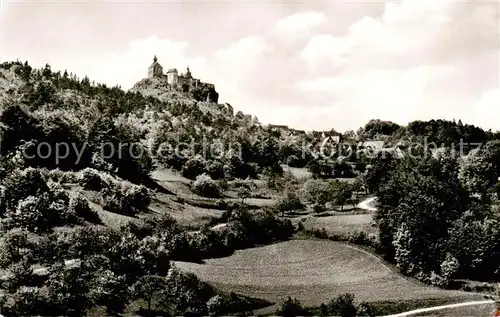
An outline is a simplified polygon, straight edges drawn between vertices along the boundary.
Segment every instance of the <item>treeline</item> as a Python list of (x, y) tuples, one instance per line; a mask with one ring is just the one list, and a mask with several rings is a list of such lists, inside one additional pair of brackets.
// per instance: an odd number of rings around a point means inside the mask
[(439, 147), (443, 146), (448, 148), (455, 147), (457, 150), (461, 142), (465, 144), (465, 151), (470, 150), (470, 145), (475, 144), (483, 144), (494, 139), (498, 139), (499, 135), (490, 131), (485, 131), (479, 127), (468, 124), (463, 124), (460, 119), (457, 123), (455, 120), (451, 121), (438, 119), (440, 120), (433, 120), (423, 121), (419, 120), (411, 122), (405, 127), (389, 121), (375, 120), (371, 120), (363, 127), (357, 131), (357, 136), (362, 140), (383, 140), (391, 145), (395, 145), (401, 142), (418, 142), (422, 144), (427, 144), (434, 143)]
[(438, 156), (434, 156), (429, 153), (403, 159), (381, 158), (374, 168), (374, 172), (368, 175), (371, 190), (377, 195), (379, 203), (376, 219), (380, 232), (380, 243), (383, 251), (388, 259), (396, 263), (403, 272), (435, 285), (448, 286), (454, 279), (476, 279), (486, 281), (500, 281), (500, 215), (499, 211), (500, 141), (490, 141), (478, 151), (464, 158), (451, 150)]

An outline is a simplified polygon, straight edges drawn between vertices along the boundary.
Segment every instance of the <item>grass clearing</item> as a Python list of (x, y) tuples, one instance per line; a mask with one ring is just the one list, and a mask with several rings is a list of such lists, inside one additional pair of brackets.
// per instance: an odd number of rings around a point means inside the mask
[(155, 213), (160, 214), (169, 214), (182, 225), (187, 225), (193, 227), (200, 227), (210, 222), (212, 218), (221, 216), (223, 211), (215, 209), (200, 208), (189, 204), (183, 204), (173, 201), (169, 195), (158, 193), (157, 192), (156, 199), (150, 204), (149, 209)]
[(316, 306), (329, 301), (337, 295), (349, 292), (354, 294), (359, 301), (386, 301), (437, 298), (456, 298), (457, 302), (464, 298), (473, 299), (478, 297), (474, 294), (456, 291), (448, 291), (425, 285), (396, 273), (381, 260), (372, 254), (349, 245), (332, 241), (316, 240), (292, 240), (267, 246), (237, 251), (230, 257), (208, 260), (203, 264), (176, 262), (180, 269), (194, 273), (203, 280), (214, 284), (227, 291), (231, 291), (277, 303), (289, 296), (295, 297), (308, 306)]
[(378, 231), (376, 227), (372, 226), (373, 216), (372, 214), (355, 214), (353, 215), (344, 215), (322, 216), (315, 216), (304, 218), (302, 223), (305, 230), (316, 230), (325, 229), (326, 232), (330, 234), (335, 234), (348, 233), (354, 231), (362, 231), (368, 234), (372, 233), (376, 234)]

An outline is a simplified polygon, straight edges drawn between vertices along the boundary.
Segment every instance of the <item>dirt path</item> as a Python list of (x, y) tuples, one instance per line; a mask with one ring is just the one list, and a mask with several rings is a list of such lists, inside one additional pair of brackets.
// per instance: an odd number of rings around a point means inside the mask
[(445, 305), (426, 308), (423, 308), (410, 311), (392, 315), (387, 315), (382, 317), (401, 317), (410, 316), (422, 313), (437, 311), (446, 309), (463, 307), (466, 306), (471, 306), (480, 305), (491, 304), (496, 303), (492, 300), (485, 300), (481, 301), (472, 301), (461, 303)]
[(374, 212), (375, 211), (377, 211), (377, 208), (373, 206), (377, 198), (378, 197), (369, 197), (360, 202), (357, 207), (361, 209)]

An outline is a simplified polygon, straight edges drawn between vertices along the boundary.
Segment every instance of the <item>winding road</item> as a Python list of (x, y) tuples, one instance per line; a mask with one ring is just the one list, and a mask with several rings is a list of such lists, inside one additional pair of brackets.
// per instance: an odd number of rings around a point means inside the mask
[(461, 303), (445, 305), (426, 308), (423, 308), (410, 311), (397, 314), (382, 316), (385, 317), (401, 317), (410, 316), (414, 315), (428, 312), (432, 312), (447, 309), (456, 308), (468, 306), (482, 305), (489, 304), (493, 304), (496, 302), (492, 300), (484, 300), (482, 301), (472, 301)]
[(359, 208), (365, 210), (375, 212), (373, 211), (377, 211), (377, 208), (373, 206), (377, 198), (378, 197), (369, 197), (360, 202), (357, 206)]

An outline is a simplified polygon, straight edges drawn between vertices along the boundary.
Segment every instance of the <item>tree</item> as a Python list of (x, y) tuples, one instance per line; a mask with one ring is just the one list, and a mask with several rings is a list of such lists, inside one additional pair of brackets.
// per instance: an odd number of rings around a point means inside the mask
[(209, 175), (205, 174), (201, 174), (196, 177), (196, 179), (193, 184), (193, 191), (199, 195), (206, 197), (215, 198), (221, 197), (221, 190), (219, 186)]
[(129, 294), (125, 275), (118, 275), (109, 270), (103, 270), (96, 273), (96, 277), (93, 280), (91, 286), (91, 297), (97, 305), (102, 305), (106, 307), (106, 313), (113, 316), (123, 312), (125, 307), (129, 300)]
[(330, 198), (331, 192), (327, 183), (321, 180), (313, 179), (308, 179), (303, 185), (301, 190), (304, 194), (305, 199), (309, 202), (315, 204), (319, 205), (323, 205), (328, 202)]
[(500, 175), (500, 140), (489, 142), (483, 147), (478, 150), (479, 151), (469, 153), (461, 162), (460, 169), (460, 178), (465, 187), (470, 191), (475, 194), (485, 195), (489, 189), (495, 186)]
[(15, 229), (7, 232), (2, 238), (2, 247), (0, 250), (0, 267), (5, 268), (12, 264), (20, 261), (25, 258), (28, 258), (32, 257), (32, 245), (29, 240), (27, 231), (20, 229)]
[(288, 191), (282, 196), (278, 199), (274, 207), (277, 211), (282, 213), (282, 217), (284, 217), (285, 213), (291, 211), (300, 210), (304, 208), (304, 206), (301, 202), (297, 194), (291, 191)]
[(244, 203), (244, 199), (248, 198), (251, 196), (251, 192), (250, 187), (249, 185), (245, 183), (240, 183), (237, 189), (237, 194), (240, 199), (241, 197), (241, 201), (242, 205)]
[(283, 175), (283, 170), (280, 165), (276, 165), (272, 166), (269, 166), (264, 168), (262, 174), (264, 178), (266, 181), (268, 188), (274, 189), (278, 189), (279, 187), (280, 180)]
[(136, 299), (144, 299), (146, 302), (148, 311), (151, 311), (152, 303), (153, 300), (158, 297), (159, 293), (165, 289), (167, 284), (165, 278), (160, 276), (154, 275), (145, 275), (137, 280), (137, 282), (133, 285), (132, 290), (133, 288), (133, 294)]
[(205, 161), (201, 158), (196, 158), (198, 157), (190, 159), (186, 162), (182, 169), (182, 175), (187, 178), (192, 180), (196, 179), (197, 176), (202, 174), (205, 172), (206, 168)]
[(51, 300), (44, 294), (43, 289), (36, 287), (21, 287), (16, 290), (13, 294), (7, 294), (7, 303), (11, 302), (12, 304), (6, 307), (1, 311), (7, 315), (20, 316), (29, 316), (46, 315), (50, 315), (50, 312), (47, 311), (47, 307)]
[(138, 261), (144, 274), (152, 274), (165, 275), (170, 267), (170, 254), (171, 250), (168, 249), (165, 241), (162, 240), (162, 236), (150, 235), (142, 239), (139, 243), (137, 251), (138, 257)]
[(80, 316), (85, 315), (87, 311), (91, 306), (91, 302), (88, 296), (89, 288), (90, 272), (87, 271), (85, 266), (83, 265), (79, 267), (65, 267), (64, 263), (60, 263), (53, 266), (50, 271), (50, 276), (46, 283), (47, 290), (53, 307), (60, 315), (69, 316)]
[[(408, 273), (429, 275), (440, 271), (441, 264), (450, 246), (450, 230), (463, 213), (469, 208), (470, 204), (468, 193), (464, 191), (458, 178), (458, 157), (449, 155), (445, 155), (439, 159), (429, 156), (414, 158), (408, 157), (400, 160), (386, 176), (385, 180), (378, 191), (379, 207), (374, 217), (379, 227), (379, 236), (382, 249), (388, 258), (395, 260), (399, 267)], [(433, 230), (426, 230), (432, 226)], [(460, 265), (462, 260), (458, 258)]]
[(309, 162), (306, 167), (311, 173), (314, 179), (315, 178), (327, 178), (332, 176), (333, 171), (333, 167), (328, 161), (324, 160), (319, 160), (315, 159), (310, 161)]
[(332, 193), (332, 197), (331, 195), (333, 201), (336, 205), (341, 207), (341, 211), (343, 211), (343, 206), (352, 199), (353, 190), (352, 186), (349, 183), (340, 181), (335, 181), (330, 183)]
[(7, 281), (6, 286), (7, 289), (12, 292), (21, 287), (26, 286), (32, 286), (31, 283), (33, 283), (34, 277), (34, 273), (30, 263), (27, 259), (21, 259), (19, 262), (11, 264), (8, 269), (10, 273), (10, 277)]
[(380, 154), (370, 160), (371, 167), (367, 170), (364, 178), (367, 186), (367, 190), (371, 193), (377, 193), (381, 184), (383, 184), (390, 171), (394, 169), (396, 161), (391, 155), (387, 154)]
[(347, 293), (337, 297), (330, 302), (329, 306), (331, 314), (335, 316), (348, 317), (355, 317), (357, 313), (356, 305), (355, 307), (354, 302), (354, 294)]
[(277, 312), (279, 316), (288, 317), (304, 316), (305, 312), (301, 304), (296, 298), (293, 299), (289, 296), (286, 300), (281, 303), (278, 312)]

